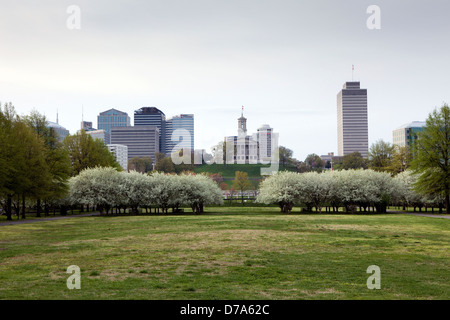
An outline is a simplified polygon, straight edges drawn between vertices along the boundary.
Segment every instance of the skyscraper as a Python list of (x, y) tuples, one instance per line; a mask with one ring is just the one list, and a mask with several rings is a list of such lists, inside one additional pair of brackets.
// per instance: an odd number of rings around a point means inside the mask
[(111, 109), (106, 111), (99, 114), (98, 119), (98, 129), (100, 130), (104, 130), (110, 134), (111, 134), (111, 129), (114, 127), (128, 127), (131, 125), (130, 122), (130, 118), (127, 113), (119, 111), (115, 109)]
[(156, 158), (155, 155), (159, 150), (159, 131), (157, 127), (153, 126), (135, 126), (131, 127), (116, 127), (112, 128), (111, 140), (111, 144), (116, 144), (128, 146), (128, 159), (135, 157), (151, 157), (154, 162)]
[(267, 162), (271, 160), (273, 151), (272, 138), (273, 130), (268, 124), (264, 124), (259, 128), (257, 130), (258, 152), (258, 159), (262, 162)]
[[(165, 122), (164, 139), (165, 149), (164, 153), (169, 156), (173, 150), (176, 145), (179, 149), (183, 148), (187, 148), (193, 151), (194, 149), (194, 114), (182, 114), (173, 117)], [(175, 133), (179, 140), (177, 141), (172, 141), (172, 135)]]
[(57, 123), (49, 121), (47, 127), (53, 129), (57, 134), (60, 142), (62, 142), (65, 138), (67, 136), (70, 134), (68, 130)]
[(144, 107), (139, 109), (134, 112), (134, 126), (154, 126), (158, 128), (159, 136), (159, 148), (158, 152), (164, 153), (166, 148), (165, 145), (165, 126), (166, 116), (162, 111), (155, 107)]
[(338, 155), (343, 156), (355, 152), (359, 152), (362, 156), (366, 158), (368, 154), (368, 118), (367, 89), (360, 89), (360, 82), (346, 82), (344, 85), (342, 90), (337, 94), (337, 100)]

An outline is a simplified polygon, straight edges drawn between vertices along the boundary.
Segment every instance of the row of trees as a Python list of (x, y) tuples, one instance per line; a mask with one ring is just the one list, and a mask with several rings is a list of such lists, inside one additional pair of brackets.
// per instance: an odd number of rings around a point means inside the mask
[(433, 206), (442, 208), (444, 198), (439, 195), (422, 194), (415, 190), (415, 187), (418, 177), (410, 171), (406, 171), (393, 178), (389, 173), (370, 170), (353, 170), (329, 171), (323, 173), (311, 172), (307, 173), (281, 172), (269, 177), (262, 182), (256, 202), (267, 204), (277, 204), (283, 213), (289, 213), (295, 204), (305, 206), (307, 211), (311, 211), (314, 207), (319, 213), (324, 206), (338, 212), (339, 207), (344, 207), (347, 212), (355, 212), (359, 206), (361, 211), (366, 211), (372, 208), (378, 212), (385, 212), (388, 205), (393, 204), (416, 207)]
[(173, 175), (156, 172), (145, 174), (133, 171), (129, 173), (125, 172), (119, 172), (113, 168), (103, 168), (84, 169), (78, 176), (71, 178), (69, 182), (70, 188), (69, 196), (64, 200), (66, 205), (96, 206), (102, 212), (109, 213), (112, 208), (119, 210), (129, 208), (132, 213), (138, 213), (139, 207), (147, 210), (153, 206), (159, 209), (166, 214), (170, 208), (175, 212), (179, 211), (181, 206), (190, 206), (195, 213), (202, 213), (206, 204), (223, 204), (222, 191), (214, 181), (205, 175), (185, 174)]
[(39, 217), (43, 209), (47, 216), (52, 204), (68, 193), (68, 179), (72, 176), (76, 175), (85, 168), (97, 166), (110, 166), (120, 170), (120, 166), (101, 140), (94, 140), (82, 130), (75, 135), (66, 137), (64, 141), (60, 142), (58, 134), (53, 128), (49, 127), (48, 122), (44, 116), (35, 111), (25, 116), (18, 116), (12, 103), (6, 103), (0, 110), (0, 206), (5, 213), (8, 220), (12, 219), (13, 212), (24, 219), (27, 207), (34, 207)]
[(0, 203), (9, 220), (11, 220), (13, 210), (24, 219), (27, 199), (34, 199), (37, 204), (37, 215), (40, 216), (41, 202), (44, 202), (45, 210), (49, 210), (47, 204), (50, 200), (62, 197), (68, 191), (66, 182), (70, 175), (70, 161), (66, 151), (62, 147), (58, 140), (57, 133), (52, 129), (48, 128), (44, 117), (35, 112), (26, 117), (20, 117), (16, 114), (13, 105), (9, 103), (4, 105), (0, 112)]
[(321, 172), (327, 169), (341, 170), (358, 169), (372, 169), (376, 171), (384, 171), (389, 172), (394, 175), (403, 171), (409, 168), (412, 160), (412, 150), (407, 146), (395, 146), (390, 143), (383, 140), (379, 140), (371, 145), (368, 158), (364, 158), (358, 151), (341, 157), (334, 157), (332, 161), (325, 161), (318, 155), (314, 153), (308, 155), (303, 162), (292, 157), (292, 151), (284, 147), (280, 147), (280, 154), (284, 155), (282, 158), (280, 155), (280, 163), (282, 168), (291, 168), (300, 173), (307, 172)]

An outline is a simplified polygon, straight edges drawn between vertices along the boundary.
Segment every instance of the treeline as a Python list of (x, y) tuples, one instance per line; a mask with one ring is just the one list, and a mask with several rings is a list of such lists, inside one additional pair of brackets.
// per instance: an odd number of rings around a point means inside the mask
[(447, 214), (450, 213), (450, 107), (444, 103), (441, 108), (437, 108), (427, 117), (425, 126), (420, 132), (410, 133), (415, 135), (410, 146), (398, 147), (382, 140), (377, 141), (370, 147), (367, 160), (358, 153), (353, 153), (340, 158), (334, 157), (332, 163), (326, 163), (314, 154), (309, 154), (303, 163), (292, 158), (292, 151), (280, 146), (280, 161), (281, 167), (295, 166), (297, 172), (323, 172), (325, 167), (337, 170), (368, 169), (396, 176), (409, 170), (414, 174), (414, 189), (417, 193), (427, 197), (443, 199)]
[(397, 146), (383, 140), (378, 140), (370, 146), (369, 150), (368, 157), (364, 158), (358, 151), (341, 157), (333, 156), (331, 160), (324, 160), (318, 155), (314, 153), (308, 155), (303, 162), (292, 157), (292, 151), (284, 147), (280, 147), (280, 156), (282, 156), (280, 163), (282, 168), (284, 168), (301, 173), (306, 172), (321, 172), (330, 169), (338, 170), (361, 169), (371, 169), (375, 171), (388, 172), (394, 175), (410, 168), (413, 158), (413, 152), (411, 147), (407, 146)]
[(103, 142), (93, 139), (83, 131), (68, 137), (61, 143), (54, 128), (49, 127), (46, 117), (33, 110), (30, 115), (18, 116), (12, 103), (6, 103), (0, 110), (0, 206), (9, 221), (14, 213), (24, 219), (28, 207), (34, 208), (38, 217), (44, 212), (47, 216), (61, 198), (65, 197), (69, 191), (68, 180), (71, 176), (77, 175), (83, 169), (95, 166), (110, 166), (121, 169)]
[(267, 178), (261, 184), (257, 202), (267, 204), (277, 204), (283, 213), (289, 213), (295, 205), (306, 207), (306, 211), (311, 212), (313, 208), (320, 213), (325, 206), (326, 211), (338, 212), (341, 207), (347, 212), (354, 212), (358, 210), (362, 212), (373, 211), (385, 213), (388, 205), (408, 206), (417, 207), (439, 207), (441, 212), (444, 205), (444, 198), (441, 194), (427, 195), (416, 191), (415, 186), (419, 178), (410, 171), (405, 171), (394, 177), (385, 172), (379, 172), (372, 170), (353, 170), (329, 171), (323, 173), (311, 172), (307, 173), (281, 172)]
[(130, 172), (119, 172), (112, 168), (95, 168), (83, 170), (78, 176), (69, 179), (70, 193), (63, 201), (65, 205), (95, 206), (98, 211), (109, 213), (115, 211), (119, 213), (126, 213), (128, 208), (130, 213), (137, 214), (140, 208), (148, 213), (153, 206), (156, 212), (167, 213), (170, 208), (174, 212), (179, 212), (181, 207), (190, 207), (194, 213), (203, 213), (205, 204), (223, 204), (223, 198), (221, 190), (213, 180), (204, 175), (196, 175), (192, 173), (184, 173), (179, 175), (154, 172), (150, 174), (145, 174), (134, 171)]

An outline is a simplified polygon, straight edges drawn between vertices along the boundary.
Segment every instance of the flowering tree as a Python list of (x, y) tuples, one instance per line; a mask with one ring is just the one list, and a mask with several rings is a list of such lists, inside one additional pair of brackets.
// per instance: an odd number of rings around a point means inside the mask
[(83, 169), (78, 176), (72, 177), (69, 181), (71, 202), (84, 205), (94, 204), (98, 206), (102, 213), (104, 209), (108, 215), (110, 209), (119, 205), (124, 202), (122, 193), (119, 187), (122, 183), (121, 175), (116, 169), (107, 167), (108, 168), (99, 167), (91, 169)]
[(298, 187), (300, 178), (300, 174), (293, 172), (282, 171), (284, 172), (279, 172), (263, 180), (260, 186), (260, 191), (255, 202), (269, 204), (278, 204), (282, 213), (289, 213), (292, 209), (295, 203), (299, 202), (300, 198), (300, 191)]
[(327, 173), (308, 172), (300, 175), (299, 182), (297, 186), (299, 189), (301, 202), (305, 204), (307, 208), (307, 211), (312, 211), (312, 207), (315, 207), (318, 212), (320, 212), (323, 205), (329, 198), (331, 185), (330, 186), (331, 174)]
[(148, 183), (150, 178), (145, 174), (135, 171), (131, 171), (130, 173), (122, 172), (120, 174), (120, 184), (117, 186), (118, 190), (121, 194), (122, 201), (121, 206), (131, 208), (132, 213), (137, 214), (138, 212), (138, 208), (148, 204)]

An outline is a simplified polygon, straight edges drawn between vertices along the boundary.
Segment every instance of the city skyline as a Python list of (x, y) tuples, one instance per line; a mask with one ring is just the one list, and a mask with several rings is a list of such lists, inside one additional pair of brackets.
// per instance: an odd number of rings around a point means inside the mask
[(59, 113), (59, 123), (73, 134), (77, 131), (81, 120), (96, 122), (98, 113), (112, 108), (125, 112), (132, 118), (135, 110), (145, 106), (155, 106), (170, 115), (189, 113), (195, 115), (195, 148), (208, 150), (226, 136), (240, 114), (240, 108), (244, 104), (246, 117), (252, 120), (247, 131), (254, 132), (263, 124), (268, 123), (280, 133), (279, 145), (290, 148), (297, 159), (302, 160), (310, 153), (322, 154), (337, 153), (336, 94), (346, 81), (359, 81), (369, 91), (368, 102), (369, 146), (381, 138), (392, 143), (392, 131), (405, 123), (425, 120), (430, 112), (450, 100), (446, 75), (450, 70), (448, 57), (450, 24), (446, 16), (450, 6), (447, 1), (378, 1), (381, 12), (381, 30), (371, 30), (365, 25), (369, 15), (366, 10), (373, 3), (366, 1), (328, 1), (300, 3), (296, 1), (229, 1), (225, 3), (206, 1), (139, 2), (99, 1), (93, 3), (83, 0), (74, 4), (80, 7), (81, 21), (80, 30), (69, 30), (66, 25), (68, 17), (67, 8), (74, 3), (68, 1), (12, 2), (0, 4), (0, 39), (3, 45), (0, 54), (0, 103), (12, 102), (19, 114), (27, 114), (34, 108), (54, 123)]

